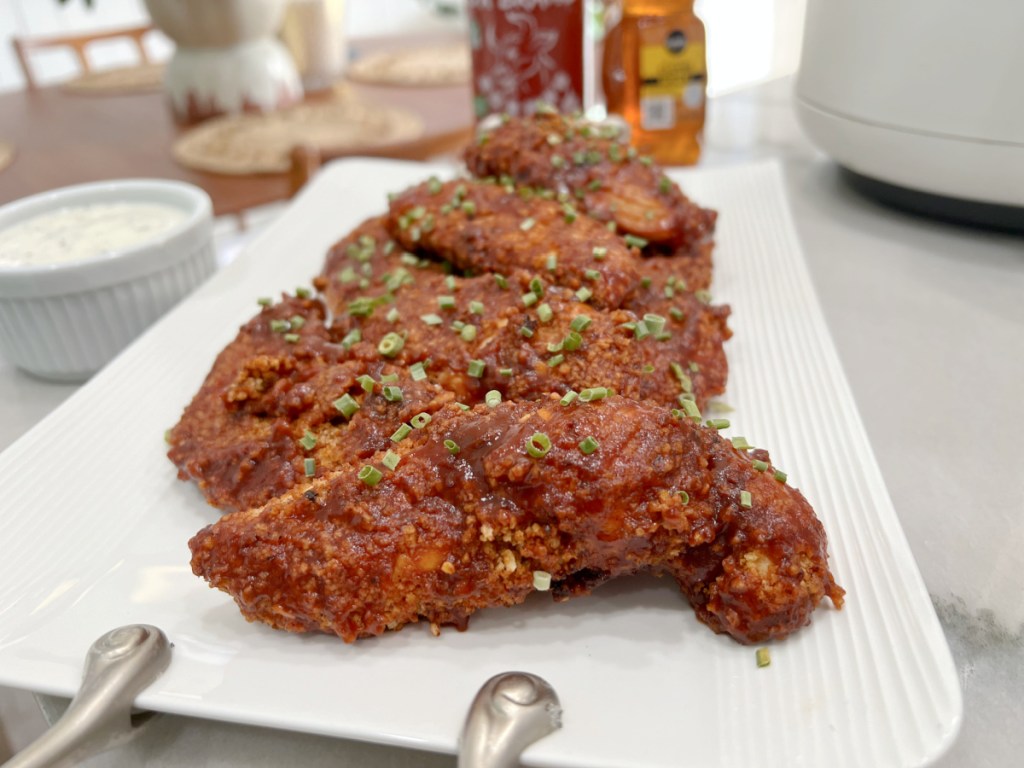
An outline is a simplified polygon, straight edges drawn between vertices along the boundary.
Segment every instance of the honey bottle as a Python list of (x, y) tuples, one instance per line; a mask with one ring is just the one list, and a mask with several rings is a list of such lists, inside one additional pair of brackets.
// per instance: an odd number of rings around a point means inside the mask
[(670, 165), (688, 165), (698, 162), (705, 115), (706, 78), (705, 27), (693, 10), (694, 0), (620, 0), (608, 8), (606, 20), (609, 27), (604, 45), (602, 78), (608, 112), (620, 115), (631, 127), (631, 144), (660, 163)]

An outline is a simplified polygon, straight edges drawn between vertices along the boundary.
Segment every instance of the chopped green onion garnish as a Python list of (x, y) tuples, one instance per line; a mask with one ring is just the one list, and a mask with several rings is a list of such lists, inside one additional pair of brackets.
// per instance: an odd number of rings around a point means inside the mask
[(538, 296), (531, 291), (526, 293), (522, 294), (521, 299), (525, 306), (530, 307), (538, 301)]
[(573, 331), (582, 332), (591, 324), (592, 320), (588, 315), (576, 315), (571, 322), (570, 327)]
[(290, 323), (293, 330), (298, 330), (302, 328), (307, 320), (303, 316), (299, 315), (293, 315), (289, 320)]
[(749, 491), (744, 490), (740, 492), (740, 506), (744, 508), (750, 508), (752, 505), (752, 499), (751, 495)]
[(401, 402), (403, 399), (403, 393), (400, 387), (390, 385), (382, 387), (382, 394), (385, 399), (390, 402)]
[(314, 458), (305, 458), (303, 462), (304, 469), (304, 473), (306, 477), (311, 477), (315, 475), (316, 471), (316, 463)]
[(556, 271), (558, 263), (557, 255), (551, 252), (546, 258), (545, 266), (547, 271)]
[(476, 326), (469, 324), (465, 324), (460, 330), (460, 336), (463, 341), (470, 342), (476, 339), (477, 334), (477, 330)]
[(316, 436), (308, 430), (305, 430), (303, 437), (298, 441), (303, 448), (307, 450), (310, 450), (316, 446), (317, 442)]
[(536, 432), (526, 440), (526, 451), (532, 457), (537, 458), (541, 458), (547, 455), (551, 448), (551, 442), (548, 436), (541, 432)]
[(400, 319), (401, 315), (398, 309), (393, 306), (386, 315), (386, 321), (393, 323)]
[(382, 384), (393, 384), (397, 382), (399, 377), (397, 373), (391, 373), (387, 374), (382, 374), (380, 380)]
[(497, 284), (499, 288), (504, 290), (508, 288), (507, 280), (504, 275), (499, 273), (495, 273), (494, 277)]
[(311, 292), (308, 288), (302, 287), (297, 287), (295, 290), (295, 297), (303, 299), (307, 299), (311, 297)]
[(391, 441), (396, 443), (400, 442), (411, 433), (412, 427), (405, 423), (402, 423), (399, 427), (390, 437)]
[(474, 359), (469, 362), (467, 372), (470, 377), (481, 378), (485, 369), (485, 361), (478, 359)]
[(531, 279), (529, 286), (530, 290), (539, 300), (544, 294), (544, 284), (537, 276)]
[(293, 333), (287, 333), (283, 335), (283, 340), (288, 343), (297, 343), (300, 339), (299, 334)]
[(271, 306), (273, 302), (270, 297), (259, 297), (257, 300), (257, 304), (263, 307), (267, 307)]
[(630, 234), (625, 234), (624, 239), (627, 246), (642, 249), (648, 245), (648, 241), (646, 239)]
[(541, 303), (537, 308), (538, 317), (542, 323), (549, 323), (553, 317), (553, 312), (549, 304), (545, 303)]
[(672, 307), (668, 310), (673, 319), (680, 321), (685, 320), (685, 313), (677, 307)]
[(424, 323), (428, 325), (435, 326), (443, 324), (443, 319), (438, 315), (434, 313), (429, 313), (420, 316), (420, 318)]
[(563, 156), (557, 155), (552, 155), (551, 162), (552, 166), (556, 168), (560, 168), (564, 166), (566, 161)]
[(394, 357), (403, 349), (405, 340), (401, 335), (395, 332), (388, 332), (381, 340), (378, 345), (378, 350), (380, 354), (390, 358)]
[(757, 650), (755, 655), (757, 667), (760, 668), (770, 666), (771, 660), (769, 649), (762, 647)]
[(645, 322), (641, 321), (633, 326), (634, 335), (637, 340), (641, 340), (650, 335), (650, 331)]
[(601, 279), (602, 275), (598, 270), (592, 269), (586, 269), (584, 272), (585, 277), (590, 280), (597, 280)]
[(696, 403), (691, 400), (680, 398), (680, 404), (683, 410), (688, 417), (697, 422), (699, 422), (701, 418), (701, 413)]
[(274, 319), (270, 321), (269, 326), (271, 331), (277, 333), (283, 333), (289, 331), (291, 328), (289, 321), (281, 319)]
[(457, 282), (456, 278), (452, 275), (448, 274), (445, 278), (446, 287), (450, 290), (454, 291), (458, 289)]
[(787, 482), (788, 476), (786, 473), (780, 470), (776, 469), (774, 472), (774, 478), (779, 482), (784, 484)]
[(600, 447), (598, 442), (593, 436), (589, 436), (579, 443), (579, 450), (585, 455), (589, 455), (595, 452)]
[(388, 450), (382, 458), (381, 463), (390, 470), (394, 470), (400, 462), (401, 458), (399, 455), (390, 450)]
[(470, 201), (465, 201), (461, 203), (461, 209), (467, 216), (472, 217), (476, 212), (476, 207), (474, 202)]
[(570, 331), (567, 336), (562, 340), (563, 348), (567, 351), (574, 351), (578, 349), (582, 343), (582, 337), (577, 331)]
[(357, 383), (359, 383), (364, 392), (371, 393), (374, 391), (375, 381), (370, 375), (362, 375), (356, 378)]
[(609, 390), (605, 387), (584, 388), (579, 394), (579, 398), (581, 402), (590, 402), (594, 400), (602, 399), (609, 396)]
[(529, 217), (520, 222), (520, 229), (523, 231), (528, 231), (534, 227), (536, 222), (533, 218)]
[(347, 393), (333, 402), (333, 406), (346, 418), (350, 418), (360, 407), (358, 402)]
[(552, 577), (550, 573), (541, 570), (537, 570), (532, 573), (533, 579), (533, 585), (535, 590), (540, 591), (547, 591), (550, 589)]
[(456, 305), (455, 297), (448, 295), (447, 295), (437, 297), (439, 308), (446, 310), (455, 309)]
[(709, 291), (705, 290), (698, 290), (694, 292), (694, 296), (701, 302), (705, 304), (710, 304), (712, 300), (712, 297)]
[(534, 334), (533, 329), (525, 325), (519, 328), (519, 334), (525, 338), (531, 338)]
[(658, 183), (659, 192), (663, 194), (667, 194), (671, 189), (671, 180), (666, 176), (661, 176)]
[(598, 246), (594, 247), (592, 253), (595, 260), (603, 260), (607, 254), (607, 248)]
[(584, 303), (590, 300), (593, 296), (593, 292), (589, 288), (585, 287), (582, 287), (575, 292), (577, 300)]
[(578, 393), (573, 390), (569, 390), (560, 400), (560, 404), (563, 406), (568, 406), (578, 397)]
[(755, 470), (759, 472), (763, 472), (767, 470), (769, 466), (768, 462), (756, 459), (752, 461), (752, 466)]
[(461, 450), (459, 445), (453, 440), (449, 439), (445, 439), (443, 444), (449, 452), (453, 455), (458, 454)]
[(689, 494), (684, 490), (679, 490), (678, 494), (683, 505), (687, 505), (690, 500)]
[(345, 349), (349, 349), (353, 345), (361, 340), (362, 337), (360, 329), (356, 328), (348, 332), (342, 340), (341, 344)]
[(734, 448), (743, 451), (751, 449), (752, 447), (744, 436), (736, 436), (731, 438), (731, 442)]
[(556, 367), (564, 362), (565, 358), (564, 354), (559, 353), (553, 356), (547, 361), (547, 365), (552, 368)]
[(475, 314), (483, 314), (484, 310), (484, 304), (479, 301), (471, 301), (469, 304), (469, 309), (470, 313)]
[(663, 330), (667, 319), (663, 317), (663, 316), (651, 313), (646, 313), (643, 318), (644, 323), (652, 334), (659, 335)]
[(432, 418), (430, 414), (425, 412), (421, 412), (410, 419), (410, 425), (415, 429), (421, 429), (431, 422)]
[(495, 407), (501, 403), (502, 399), (501, 393), (497, 390), (489, 390), (485, 396), (485, 403), (490, 407)]
[(642, 373), (647, 374), (653, 373), (655, 371), (655, 367), (651, 364), (648, 363), (643, 365), (641, 369)]
[(427, 184), (428, 190), (431, 194), (437, 194), (441, 191), (442, 185), (441, 181), (437, 177), (431, 176), (428, 180)]
[(358, 473), (358, 478), (368, 486), (373, 487), (378, 484), (382, 477), (382, 473), (377, 469), (371, 465), (364, 465)]
[(730, 425), (729, 419), (719, 418), (707, 420), (706, 425), (717, 430), (728, 428)]
[(649, 277), (645, 277), (641, 279), (641, 286), (645, 289), (650, 288), (653, 280)]

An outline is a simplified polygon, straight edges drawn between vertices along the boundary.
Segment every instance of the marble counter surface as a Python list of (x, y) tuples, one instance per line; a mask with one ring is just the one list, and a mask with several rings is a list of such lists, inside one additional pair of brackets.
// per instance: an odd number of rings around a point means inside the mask
[[(792, 211), (825, 316), (897, 511), (952, 648), (963, 686), (965, 714), (959, 740), (937, 765), (981, 768), (1014, 765), (1024, 751), (1021, 705), (1024, 694), (1024, 479), (1018, 451), (1024, 416), (1024, 238), (947, 225), (883, 208), (848, 189), (835, 165), (806, 142), (791, 109), (791, 80), (779, 80), (714, 99), (710, 106), (704, 165), (723, 165), (774, 156), (782, 162)], [(158, 719), (135, 743), (89, 762), (89, 766), (276, 766), (286, 762), (314, 766), (453, 766), (455, 758), (169, 716)], [(33, 380), (0, 360), (0, 448), (6, 447), (76, 389)]]

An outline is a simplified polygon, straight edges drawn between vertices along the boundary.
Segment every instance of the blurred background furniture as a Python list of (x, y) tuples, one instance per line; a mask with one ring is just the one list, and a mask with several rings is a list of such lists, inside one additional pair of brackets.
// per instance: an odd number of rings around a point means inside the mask
[(132, 42), (138, 54), (140, 64), (151, 64), (151, 59), (143, 39), (154, 30), (152, 25), (147, 24), (117, 29), (79, 34), (38, 37), (15, 36), (11, 38), (11, 43), (25, 80), (26, 88), (33, 91), (39, 87), (39, 83), (34, 75), (32, 57), (33, 52), (46, 49), (65, 49), (71, 52), (82, 73), (87, 74), (94, 71), (88, 52), (90, 47), (96, 42), (124, 39)]

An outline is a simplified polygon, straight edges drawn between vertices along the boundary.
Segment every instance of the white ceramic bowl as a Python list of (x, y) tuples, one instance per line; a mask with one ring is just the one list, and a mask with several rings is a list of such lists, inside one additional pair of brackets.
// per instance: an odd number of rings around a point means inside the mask
[(104, 203), (130, 202), (166, 204), (181, 209), (187, 216), (167, 231), (136, 246), (86, 259), (52, 264), (0, 266), (0, 355), (20, 368), (45, 379), (82, 382), (107, 363), (157, 319), (211, 275), (216, 267), (212, 236), (212, 204), (206, 192), (186, 183), (151, 179), (134, 179), (83, 184), (62, 188), (18, 200), (0, 208), (0, 231), (38, 215), (68, 207)]

